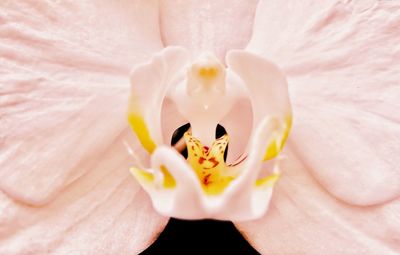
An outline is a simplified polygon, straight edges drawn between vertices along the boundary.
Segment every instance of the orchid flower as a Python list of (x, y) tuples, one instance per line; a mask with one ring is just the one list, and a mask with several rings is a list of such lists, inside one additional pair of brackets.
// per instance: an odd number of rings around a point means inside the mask
[[(143, 1), (100, 1), (94, 4), (83, 1), (5, 1), (0, 4), (0, 176), (0, 254), (135, 254), (146, 248), (164, 227), (169, 217), (230, 219), (257, 250), (265, 254), (398, 254), (400, 250), (400, 169), (397, 162), (400, 158), (400, 88), (399, 84), (400, 58), (400, 4), (395, 1), (266, 1)], [(191, 127), (177, 144), (170, 145), (174, 132), (189, 122)], [(217, 124), (225, 128), (227, 134), (216, 140), (214, 136)], [(180, 153), (186, 146), (188, 155), (186, 160)]]

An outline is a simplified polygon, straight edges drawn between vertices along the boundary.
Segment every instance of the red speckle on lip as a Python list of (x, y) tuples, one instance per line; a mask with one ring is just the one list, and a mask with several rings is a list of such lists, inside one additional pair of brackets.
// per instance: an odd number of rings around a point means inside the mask
[(205, 158), (204, 157), (200, 157), (198, 161), (199, 164), (202, 164), (204, 162)]
[(212, 163), (213, 163), (213, 166), (210, 168), (215, 168), (219, 163), (216, 159), (215, 157), (211, 157), (211, 158), (207, 160)]
[(203, 181), (204, 185), (206, 185), (206, 186), (210, 184), (211, 182), (209, 179), (211, 175), (212, 174), (207, 174), (209, 175), (204, 176)]

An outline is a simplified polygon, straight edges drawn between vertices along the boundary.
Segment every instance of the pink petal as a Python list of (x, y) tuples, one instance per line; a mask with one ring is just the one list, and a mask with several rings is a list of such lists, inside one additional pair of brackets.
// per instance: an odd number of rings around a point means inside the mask
[[(239, 111), (236, 110), (235, 115), (226, 117), (232, 117), (237, 121), (230, 122), (226, 119), (221, 122), (227, 128), (227, 132), (231, 135), (230, 149), (237, 153), (237, 147), (245, 150), (246, 142), (243, 138), (246, 138), (249, 129), (253, 127), (253, 131), (266, 116), (272, 116), (277, 117), (283, 122), (287, 123), (287, 130), (289, 130), (292, 116), (291, 107), (288, 95), (288, 86), (285, 76), (279, 68), (273, 63), (250, 52), (241, 50), (232, 50), (227, 55), (226, 61), (229, 68), (242, 80), (246, 87), (249, 98), (251, 102), (251, 108), (252, 122), (249, 122), (248, 109), (245, 100), (239, 102), (242, 109)], [(237, 123), (236, 128), (231, 124)], [(247, 117), (243, 118), (243, 114), (247, 114)]]
[(188, 122), (179, 112), (174, 102), (170, 99), (166, 98), (162, 107), (161, 112), (161, 123), (162, 133), (164, 144), (169, 145), (171, 144), (173, 133), (180, 127), (188, 123)]
[(217, 55), (223, 61), (225, 54), (228, 49), (239, 49), (244, 48), (250, 38), (255, 9), (258, 0), (242, 1), (238, 0), (230, 1), (188, 1), (175, 0), (171, 1), (161, 1), (161, 28), (163, 40), (166, 45), (179, 45), (188, 48), (191, 53), (196, 54), (206, 51), (210, 51)]
[[(125, 115), (129, 93), (129, 71), (134, 64), (147, 58), (152, 51), (158, 50), (161, 46), (160, 41), (154, 42), (155, 34), (144, 33), (141, 29), (146, 24), (157, 29), (157, 11), (154, 4), (111, 5), (106, 1), (101, 4), (91, 5), (83, 2), (75, 3), (62, 3), (10, 2), (3, 12), (3, 24), (0, 28), (3, 42), (0, 49), (4, 57), (0, 65), (2, 86), (0, 90), (1, 138), (0, 177), (0, 188), (15, 199), (35, 205), (47, 203), (67, 183), (73, 181), (97, 164), (96, 160), (116, 138), (127, 125)], [(109, 21), (104, 21), (104, 12), (109, 15)]]
[(137, 254), (148, 246), (168, 221), (154, 212), (147, 195), (132, 177), (127, 169), (133, 164), (122, 143), (129, 138), (131, 131), (127, 129), (104, 153), (101, 158), (84, 177), (78, 179), (69, 185), (45, 206), (31, 206), (27, 204), (15, 201), (4, 193), (0, 193), (0, 254), (24, 255), (29, 254)]
[(230, 164), (235, 163), (245, 152), (249, 142), (251, 133), (253, 129), (253, 114), (251, 104), (248, 100), (242, 99), (237, 102), (234, 106), (230, 112), (220, 123), (225, 129), (229, 135), (230, 138), (229, 143), (227, 158), (227, 163)]
[(380, 1), (361, 6), (354, 2), (344, 3), (338, 2), (333, 4), (328, 1), (311, 1), (301, 4), (291, 0), (285, 5), (277, 2), (263, 1), (258, 8), (254, 36), (248, 48), (274, 60), (287, 72), (294, 113), (294, 126), (291, 138), (307, 168), (322, 186), (338, 198), (351, 204), (364, 205), (372, 205), (381, 203), (400, 197), (400, 168), (398, 163), (400, 159), (400, 114), (400, 89), (398, 85), (400, 65), (399, 37), (400, 15), (400, 5), (393, 1)]
[[(1, 193), (0, 254), (42, 254), (57, 249), (57, 253), (65, 254), (84, 253), (135, 253), (144, 248), (165, 223), (166, 219), (155, 215), (146, 196), (129, 174), (129, 168), (134, 162), (123, 145), (127, 137), (126, 108), (129, 95), (129, 71), (135, 64), (147, 60), (152, 53), (162, 48), (158, 26), (158, 11), (156, 1), (125, 1), (115, 2), (103, 1), (93, 4), (82, 1), (47, 2), (27, 1), (6, 1), (0, 11), (0, 74), (0, 187)], [(128, 141), (134, 147), (136, 141)]]
[[(307, 34), (307, 29), (310, 25), (315, 23), (323, 27), (325, 23), (329, 23), (331, 19), (337, 15), (327, 16), (331, 7), (339, 1), (335, 0), (328, 0), (324, 1), (312, 0), (306, 0), (301, 2), (293, 0), (283, 2), (276, 0), (260, 0), (257, 6), (252, 36), (247, 48), (261, 54), (267, 58), (279, 62), (282, 66), (282, 61), (292, 62), (297, 50), (298, 44), (303, 44), (307, 42), (304, 37), (305, 35), (313, 37)], [(319, 23), (315, 22), (321, 20)]]
[(329, 255), (337, 255), (380, 254), (391, 255), (400, 254), (400, 220), (398, 216), (400, 212), (400, 200), (395, 200), (384, 205), (361, 207), (349, 205), (336, 199), (315, 181), (302, 161), (295, 154), (285, 151), (288, 157), (282, 164), (283, 174), (275, 189), (270, 208), (265, 217), (259, 220), (249, 222), (237, 223), (236, 225), (243, 233), (249, 241), (260, 253), (282, 255), (286, 254)]
[(156, 144), (169, 143), (173, 133), (177, 128), (186, 123), (184, 119), (179, 115), (173, 102), (165, 99), (171, 85), (177, 74), (185, 73), (185, 67), (189, 60), (189, 55), (187, 51), (180, 47), (168, 47), (152, 56), (151, 60), (136, 66), (131, 73), (130, 77), (131, 83), (131, 96), (130, 101), (129, 114), (140, 114), (146, 123), (150, 136)]

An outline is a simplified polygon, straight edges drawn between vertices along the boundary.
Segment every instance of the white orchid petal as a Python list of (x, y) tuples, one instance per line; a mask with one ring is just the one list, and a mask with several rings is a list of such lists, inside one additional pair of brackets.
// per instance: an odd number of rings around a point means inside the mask
[(308, 254), (313, 255), (326, 254), (330, 255), (341, 254), (347, 255), (368, 254), (381, 254), (396, 255), (400, 250), (398, 239), (400, 235), (400, 222), (398, 217), (400, 210), (400, 200), (394, 200), (384, 205), (369, 207), (363, 207), (351, 205), (341, 202), (335, 198), (320, 185), (316, 181), (309, 173), (307, 167), (297, 155), (289, 142), (285, 150), (287, 159), (281, 162), (282, 175), (274, 190), (269, 210), (263, 218), (253, 221), (234, 223), (248, 240), (250, 244), (262, 254)]
[(257, 187), (256, 184), (259, 174), (263, 168), (263, 160), (266, 148), (276, 139), (275, 135), (284, 132), (284, 123), (280, 123), (279, 119), (267, 116), (259, 124), (253, 134), (248, 151), (248, 158), (244, 161), (239, 174), (239, 177), (232, 182), (225, 192), (226, 199), (225, 200), (231, 203), (226, 202), (225, 207), (231, 210), (235, 210), (235, 214), (231, 215), (233, 221), (240, 221), (249, 220), (261, 217), (266, 213), (272, 193), (274, 182), (268, 183), (264, 183)]
[(281, 66), (287, 76), (293, 108), (294, 124), (288, 145), (284, 151), (287, 157), (282, 163), (282, 176), (275, 189), (268, 213), (261, 219), (235, 225), (261, 254), (305, 254), (314, 255), (399, 254), (400, 213), (398, 161), (399, 157), (398, 99), (399, 61), (398, 47), (400, 38), (398, 32), (400, 4), (395, 1), (271, 1), (261, 0), (257, 12), (253, 36), (248, 50), (273, 60)]
[(228, 49), (240, 49), (245, 47), (251, 35), (251, 27), (253, 23), (255, 10), (258, 0), (252, 0), (243, 1), (239, 0), (231, 0), (228, 5), (225, 1), (195, 1), (170, 0), (166, 1), (161, 1), (161, 11), (160, 15), (162, 36), (165, 45), (179, 45), (187, 48), (193, 57), (205, 51), (213, 52), (222, 62)]
[(133, 64), (144, 61), (154, 52), (162, 48), (159, 30), (157, 1), (100, 1), (95, 4), (84, 1), (2, 1), (0, 11), (0, 164), (0, 254), (82, 254), (136, 254), (146, 247), (166, 223), (166, 219), (157, 215), (151, 207), (145, 193), (139, 190), (139, 185), (130, 179), (127, 169), (135, 160), (131, 158), (123, 144), (128, 143), (136, 154), (141, 154), (127, 127), (124, 115), (129, 87), (128, 74)]
[(233, 164), (239, 161), (244, 157), (247, 150), (248, 141), (250, 140), (250, 136), (253, 129), (253, 114), (251, 104), (248, 99), (243, 98), (239, 100), (233, 107), (229, 114), (228, 114), (222, 119), (220, 123), (226, 130), (229, 135), (230, 139), (229, 143), (227, 159), (228, 164)]
[(227, 64), (243, 81), (250, 96), (253, 109), (253, 127), (254, 129), (265, 116), (275, 116), (280, 118), (287, 125), (284, 137), (277, 151), (275, 152), (273, 146), (266, 156), (268, 159), (276, 156), (283, 144), (291, 127), (292, 119), (291, 109), (288, 92), (288, 88), (285, 76), (279, 68), (274, 64), (254, 54), (244, 51), (235, 50), (228, 53), (227, 58)]
[[(274, 60), (284, 69), (291, 84), (289, 88), (293, 103), (295, 127), (292, 138), (302, 157), (317, 180), (336, 197), (348, 203), (367, 206), (387, 202), (400, 196), (400, 167), (398, 163), (400, 159), (400, 120), (399, 107), (400, 89), (398, 85), (400, 65), (398, 47), (400, 40), (398, 29), (400, 9), (397, 1), (372, 1), (376, 4), (367, 4), (363, 1), (309, 1), (305, 4), (292, 1), (283, 4), (278, 1), (262, 1), (259, 6), (254, 29), (254, 35), (247, 49)], [(293, 15), (280, 19), (275, 18), (284, 16), (288, 9), (292, 10)], [(271, 34), (278, 35), (271, 38)]]
[(161, 121), (162, 133), (163, 141), (166, 145), (171, 143), (171, 139), (174, 133), (177, 129), (178, 128), (188, 123), (187, 119), (184, 118), (179, 112), (174, 102), (166, 97), (162, 106), (161, 115)]
[(161, 118), (162, 106), (170, 85), (174, 78), (184, 71), (183, 68), (188, 61), (188, 53), (185, 49), (178, 47), (170, 47), (165, 49), (160, 53), (154, 55), (150, 62), (135, 67), (131, 74), (131, 96), (129, 100), (128, 116), (130, 124), (144, 147), (151, 153), (155, 149), (157, 144), (162, 144), (163, 140), (161, 124)]
[(0, 234), (1, 238), (0, 247), (0, 254), (44, 254), (48, 253), (61, 254), (73, 254), (77, 253), (94, 254), (110, 253), (115, 254), (137, 254), (150, 245), (158, 233), (164, 228), (168, 219), (157, 214), (152, 207), (147, 195), (130, 175), (127, 169), (132, 162), (122, 143), (128, 137), (129, 131), (127, 132), (111, 145), (98, 161), (98, 165), (93, 167), (84, 177), (77, 179), (56, 196), (53, 200), (44, 206), (34, 206), (16, 201), (3, 193), (0, 193)]

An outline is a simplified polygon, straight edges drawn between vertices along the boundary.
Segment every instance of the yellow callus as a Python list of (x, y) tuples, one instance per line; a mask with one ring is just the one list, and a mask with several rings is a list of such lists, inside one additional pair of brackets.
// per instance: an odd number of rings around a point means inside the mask
[(217, 195), (223, 192), (223, 191), (235, 177), (229, 173), (229, 169), (225, 162), (224, 157), (225, 150), (229, 139), (228, 135), (225, 135), (215, 140), (210, 148), (203, 146), (199, 140), (192, 136), (190, 132), (187, 132), (183, 135), (186, 142), (188, 152), (188, 156), (187, 160), (197, 175), (204, 191), (209, 195)]

